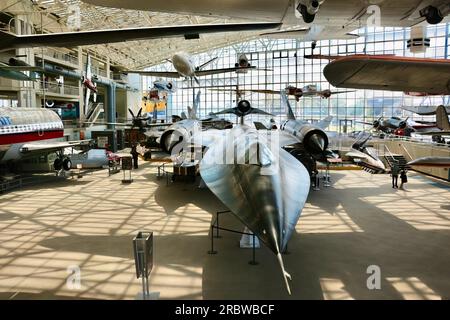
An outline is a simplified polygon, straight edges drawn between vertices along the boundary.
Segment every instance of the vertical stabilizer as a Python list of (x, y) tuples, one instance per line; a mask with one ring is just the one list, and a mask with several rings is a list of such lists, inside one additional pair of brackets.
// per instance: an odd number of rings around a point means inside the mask
[(290, 120), (295, 120), (296, 118), (289, 103), (288, 98), (285, 92), (284, 91), (280, 91), (281, 98), (282, 104), (283, 105), (286, 107), (287, 113), (287, 119)]

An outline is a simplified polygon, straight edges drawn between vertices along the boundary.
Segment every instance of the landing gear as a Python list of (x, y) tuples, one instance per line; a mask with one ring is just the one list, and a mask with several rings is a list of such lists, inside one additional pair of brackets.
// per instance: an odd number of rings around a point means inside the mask
[(62, 166), (65, 171), (69, 171), (71, 168), (71, 166), (72, 164), (70, 159), (66, 157), (67, 158), (64, 158), (62, 162)]
[(63, 154), (58, 154), (58, 156), (54, 161), (53, 166), (55, 171), (65, 170), (66, 171), (70, 171), (72, 163), (71, 162), (70, 158), (67, 157), (62, 155)]
[(63, 163), (62, 159), (60, 158), (56, 158), (53, 164), (54, 170), (56, 171), (60, 171), (62, 169)]
[(428, 6), (420, 11), (421, 16), (426, 18), (426, 21), (430, 24), (438, 24), (443, 21), (443, 17), (440, 12), (439, 9), (433, 6)]

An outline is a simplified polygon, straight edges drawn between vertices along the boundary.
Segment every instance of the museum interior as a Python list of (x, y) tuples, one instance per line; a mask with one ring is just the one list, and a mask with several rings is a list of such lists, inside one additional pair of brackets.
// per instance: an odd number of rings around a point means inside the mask
[(206, 1), (77, 0), (1, 0), (0, 13), (0, 299), (209, 300), (213, 299), (332, 300), (445, 300), (450, 298), (450, 112), (450, 2), (442, 1), (380, 1), (368, 7), (365, 1), (313, 0), (284, 0), (270, 4), (258, 0), (226, 1), (218, 7)]

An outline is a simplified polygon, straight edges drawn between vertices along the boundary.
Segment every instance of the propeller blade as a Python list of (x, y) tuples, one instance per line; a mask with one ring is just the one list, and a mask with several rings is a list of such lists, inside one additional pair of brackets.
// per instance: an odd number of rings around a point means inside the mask
[(132, 117), (134, 120), (135, 116), (133, 112), (129, 107), (128, 109), (129, 111), (132, 116)]
[(138, 112), (137, 117), (136, 115), (137, 118), (141, 117), (142, 109), (142, 107), (141, 107)]

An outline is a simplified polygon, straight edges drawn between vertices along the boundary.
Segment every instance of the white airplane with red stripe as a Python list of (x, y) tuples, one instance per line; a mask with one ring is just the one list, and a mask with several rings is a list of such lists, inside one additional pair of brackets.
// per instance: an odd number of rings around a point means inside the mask
[(91, 140), (69, 141), (61, 141), (64, 135), (64, 128), (63, 123), (58, 114), (51, 110), (43, 108), (18, 108), (2, 107), (0, 110), (0, 164), (5, 164), (12, 163), (24, 159), (52, 153), (56, 153), (58, 156), (54, 163), (55, 170), (70, 170), (71, 164), (69, 158), (63, 155), (63, 149), (71, 147), (87, 146)]

